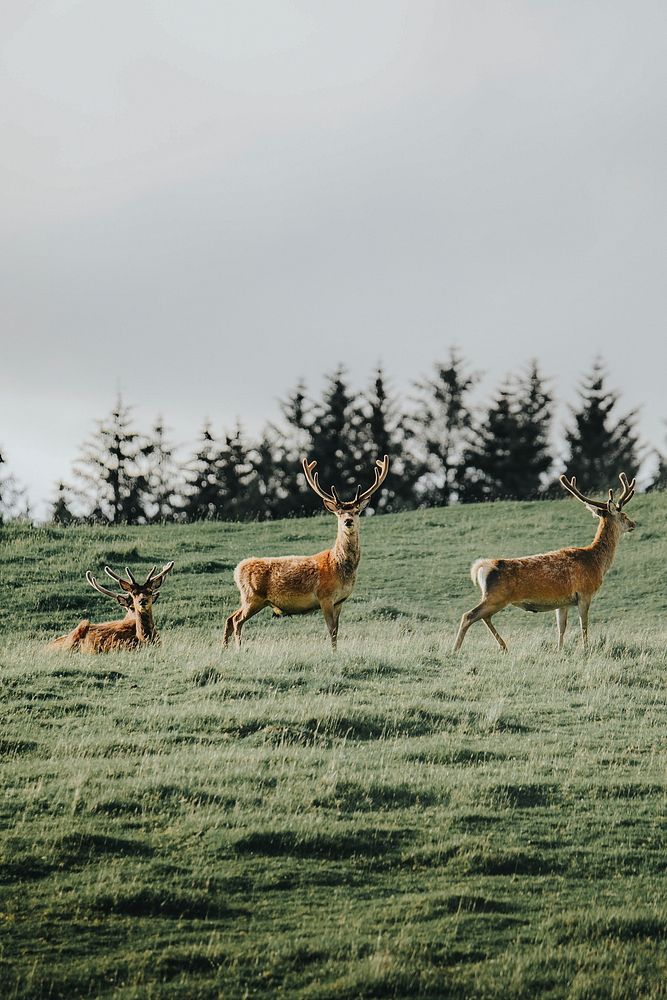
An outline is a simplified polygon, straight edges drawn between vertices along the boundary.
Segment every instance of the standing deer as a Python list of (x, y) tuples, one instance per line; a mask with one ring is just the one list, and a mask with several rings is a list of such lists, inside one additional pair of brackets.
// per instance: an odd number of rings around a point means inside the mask
[(240, 649), (242, 625), (266, 606), (271, 606), (276, 614), (293, 615), (322, 610), (330, 636), (333, 650), (336, 649), (339, 618), (342, 606), (352, 593), (360, 557), (359, 516), (388, 475), (389, 460), (386, 454), (382, 461), (376, 460), (375, 475), (373, 485), (362, 493), (359, 485), (353, 500), (341, 502), (334, 487), (328, 494), (320, 487), (315, 462), (302, 461), (306, 482), (323, 501), (325, 509), (338, 518), (337, 536), (333, 547), (311, 556), (291, 556), (245, 559), (237, 565), (233, 575), (241, 597), (241, 607), (227, 618), (222, 645), (226, 646), (233, 631), (236, 644)]
[(481, 619), (505, 652), (506, 644), (491, 622), (492, 616), (511, 604), (531, 612), (556, 611), (558, 634), (558, 650), (562, 649), (569, 607), (577, 605), (584, 649), (588, 641), (588, 613), (591, 600), (601, 586), (605, 574), (612, 564), (620, 536), (635, 529), (636, 524), (621, 511), (635, 493), (635, 478), (629, 483), (625, 474), (620, 474), (622, 493), (616, 503), (610, 488), (608, 501), (597, 501), (586, 497), (577, 489), (575, 476), (568, 480), (563, 474), (560, 478), (561, 485), (600, 519), (594, 541), (586, 547), (570, 547), (522, 558), (496, 559), (478, 559), (471, 567), (471, 576), (482, 592), (482, 601), (462, 617), (454, 648), (459, 649), (470, 626)]
[(117, 601), (127, 612), (124, 619), (95, 624), (85, 619), (68, 634), (52, 641), (48, 648), (74, 652), (99, 653), (122, 649), (133, 649), (140, 645), (148, 643), (158, 644), (160, 640), (153, 618), (153, 606), (159, 595), (159, 590), (175, 563), (169, 562), (156, 576), (154, 566), (143, 584), (139, 584), (130, 571), (126, 569), (128, 579), (123, 579), (105, 565), (104, 572), (121, 586), (121, 592), (114, 592), (100, 585), (89, 570), (86, 574), (87, 583), (101, 594)]

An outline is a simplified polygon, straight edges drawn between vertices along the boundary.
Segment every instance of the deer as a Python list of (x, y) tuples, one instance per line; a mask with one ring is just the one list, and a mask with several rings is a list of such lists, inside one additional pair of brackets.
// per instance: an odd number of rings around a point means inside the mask
[(476, 560), (471, 567), (470, 573), (473, 583), (480, 587), (482, 601), (462, 616), (453, 651), (459, 650), (469, 628), (477, 621), (483, 621), (504, 652), (507, 648), (506, 644), (493, 625), (491, 618), (510, 604), (530, 612), (556, 611), (558, 638), (558, 650), (562, 650), (569, 608), (575, 605), (578, 610), (583, 648), (588, 646), (588, 614), (592, 599), (600, 588), (606, 573), (612, 565), (618, 543), (625, 533), (633, 531), (636, 525), (622, 510), (635, 493), (635, 479), (629, 482), (624, 472), (619, 475), (622, 491), (616, 502), (611, 488), (607, 501), (598, 501), (585, 496), (577, 488), (576, 479), (561, 475), (559, 480), (564, 489), (583, 504), (599, 521), (593, 543), (583, 547), (568, 547), (527, 557), (502, 559), (486, 558)]
[(75, 652), (98, 653), (121, 650), (130, 650), (146, 644), (159, 644), (160, 638), (153, 619), (153, 606), (159, 596), (159, 591), (166, 577), (175, 566), (172, 560), (156, 575), (154, 565), (143, 584), (138, 583), (130, 570), (126, 568), (127, 579), (120, 577), (106, 565), (103, 571), (121, 587), (120, 593), (101, 586), (90, 571), (86, 572), (86, 580), (91, 587), (104, 596), (114, 599), (127, 612), (123, 619), (94, 624), (87, 620), (82, 621), (68, 634), (57, 638), (49, 644), (48, 649)]
[(316, 460), (309, 462), (304, 458), (302, 464), (306, 482), (322, 501), (325, 509), (337, 517), (337, 537), (331, 548), (310, 556), (289, 556), (245, 559), (235, 567), (234, 580), (240, 592), (241, 606), (226, 619), (222, 646), (227, 646), (233, 632), (237, 649), (241, 647), (241, 631), (244, 623), (266, 607), (271, 606), (275, 614), (291, 616), (321, 610), (329, 632), (332, 650), (336, 652), (339, 618), (343, 604), (353, 592), (360, 558), (359, 517), (386, 478), (389, 468), (389, 460), (386, 454), (382, 460), (376, 460), (373, 484), (364, 491), (358, 485), (354, 498), (348, 501), (341, 500), (333, 486), (328, 493), (320, 487)]

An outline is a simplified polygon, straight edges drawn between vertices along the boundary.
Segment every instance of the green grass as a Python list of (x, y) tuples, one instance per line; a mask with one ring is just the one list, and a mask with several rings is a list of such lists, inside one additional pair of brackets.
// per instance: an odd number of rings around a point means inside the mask
[[(467, 570), (478, 555), (517, 555), (591, 540), (596, 523), (576, 503), (500, 504), (365, 519), (362, 525), (363, 554), (357, 590), (342, 613), (338, 656), (331, 655), (322, 616), (274, 620), (267, 611), (246, 624), (242, 653), (219, 648), (225, 615), (236, 606), (231, 568), (246, 555), (317, 551), (333, 539), (332, 517), (267, 525), (206, 525), (114, 529), (5, 527), (0, 536), (0, 695), (0, 996), (125, 998), (292, 997), (613, 998), (664, 997), (667, 978), (665, 851), (666, 640), (664, 575), (666, 495), (632, 501), (639, 528), (621, 544), (616, 562), (591, 609), (591, 650), (584, 656), (573, 616), (564, 653), (555, 652), (555, 617), (508, 609), (495, 620), (511, 651), (504, 657), (483, 625), (473, 626), (458, 658), (450, 652), (460, 615), (477, 600)], [(84, 570), (100, 571), (104, 563), (140, 570), (173, 558), (177, 564), (155, 611), (163, 647), (96, 657), (44, 653), (44, 640), (86, 618), (111, 618), (113, 605), (85, 586)]]

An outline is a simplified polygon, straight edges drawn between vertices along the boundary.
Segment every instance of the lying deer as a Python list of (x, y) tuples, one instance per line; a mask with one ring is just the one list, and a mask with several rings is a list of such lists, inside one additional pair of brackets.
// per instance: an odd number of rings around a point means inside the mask
[(623, 513), (622, 509), (634, 495), (635, 481), (629, 482), (624, 472), (620, 476), (622, 492), (616, 503), (610, 488), (608, 501), (597, 501), (586, 497), (576, 488), (576, 478), (560, 477), (561, 485), (600, 519), (594, 541), (586, 547), (570, 547), (528, 557), (503, 559), (479, 559), (471, 566), (471, 576), (482, 592), (482, 602), (462, 616), (454, 650), (459, 649), (470, 626), (480, 620), (484, 622), (504, 651), (508, 647), (491, 622), (492, 616), (511, 604), (531, 612), (557, 611), (558, 649), (562, 648), (569, 606), (578, 607), (583, 645), (588, 646), (588, 613), (591, 600), (601, 586), (605, 574), (612, 564), (620, 536), (635, 529), (636, 524)]
[(328, 494), (320, 487), (317, 472), (313, 473), (317, 462), (303, 460), (303, 468), (307, 483), (323, 501), (324, 508), (338, 518), (337, 538), (332, 548), (311, 556), (288, 556), (269, 558), (249, 558), (238, 564), (234, 572), (234, 580), (240, 592), (241, 607), (226, 619), (223, 642), (226, 647), (233, 631), (236, 644), (240, 649), (242, 625), (250, 618), (269, 605), (279, 615), (293, 615), (322, 610), (331, 639), (332, 649), (336, 649), (339, 618), (342, 606), (353, 592), (360, 557), (359, 516), (388, 475), (389, 461), (386, 455), (382, 461), (377, 460), (373, 485), (362, 493), (358, 485), (354, 499), (341, 502), (334, 487)]
[(52, 641), (48, 648), (76, 652), (99, 653), (123, 649), (133, 649), (145, 643), (157, 644), (160, 640), (153, 618), (153, 606), (159, 595), (159, 590), (175, 563), (169, 562), (156, 576), (154, 566), (143, 584), (139, 584), (130, 571), (126, 569), (128, 579), (123, 579), (105, 565), (105, 573), (119, 584), (122, 592), (114, 592), (100, 585), (89, 570), (86, 574), (87, 583), (101, 594), (117, 601), (127, 612), (124, 619), (96, 624), (84, 620), (68, 634)]

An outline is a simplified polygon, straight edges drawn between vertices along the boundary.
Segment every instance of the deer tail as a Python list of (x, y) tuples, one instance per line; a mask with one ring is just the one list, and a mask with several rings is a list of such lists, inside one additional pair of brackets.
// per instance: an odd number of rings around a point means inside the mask
[(473, 563), (470, 570), (470, 575), (473, 583), (479, 587), (483, 595), (486, 590), (487, 578), (490, 570), (494, 568), (494, 560), (486, 558), (480, 558)]

